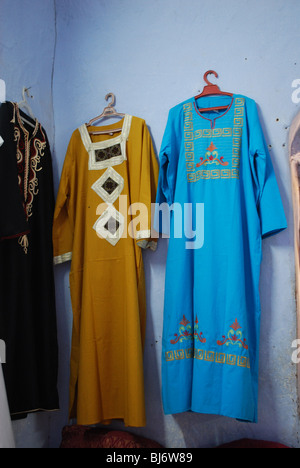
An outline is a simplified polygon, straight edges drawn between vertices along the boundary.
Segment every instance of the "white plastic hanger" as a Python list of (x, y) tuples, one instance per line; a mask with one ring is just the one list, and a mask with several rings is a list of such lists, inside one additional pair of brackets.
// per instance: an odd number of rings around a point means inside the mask
[[(108, 102), (109, 97), (110, 98), (112, 99), (108, 106), (104, 108), (103, 112), (98, 116), (90, 120), (90, 122), (86, 124), (87, 127), (92, 126), (93, 123), (104, 118), (117, 116), (118, 117), (123, 117), (126, 115), (123, 113), (118, 113), (115, 109), (114, 107), (115, 103), (115, 95), (112, 93), (108, 93), (105, 97), (105, 98)], [(122, 131), (122, 128), (115, 128), (117, 129), (112, 129), (104, 131), (89, 131), (89, 134), (96, 135), (101, 134), (114, 133)]]
[[(23, 99), (22, 101), (18, 103), (18, 107), (21, 108), (21, 107), (26, 109), (28, 113), (33, 120), (37, 120), (36, 119), (28, 102), (26, 98), (26, 93), (27, 95), (27, 96), (33, 99), (33, 95), (29, 95), (29, 90), (30, 88), (23, 87), (22, 93)], [(22, 121), (33, 127), (35, 127), (35, 124), (34, 124), (22, 116)]]
[(6, 100), (6, 85), (4, 80), (0, 79), (0, 103), (4, 103)]

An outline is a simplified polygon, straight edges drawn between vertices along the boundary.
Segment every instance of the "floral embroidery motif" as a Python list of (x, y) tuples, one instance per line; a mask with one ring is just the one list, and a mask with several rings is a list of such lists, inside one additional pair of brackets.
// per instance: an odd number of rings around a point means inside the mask
[[(172, 344), (176, 344), (185, 341), (192, 341), (187, 348), (181, 349), (174, 349), (165, 351), (165, 358), (166, 362), (179, 361), (192, 358), (198, 361), (235, 366), (241, 368), (250, 369), (250, 358), (247, 356), (229, 353), (227, 353), (223, 350), (219, 352), (219, 351), (203, 349), (196, 347), (196, 340), (204, 344), (208, 341), (203, 337), (203, 333), (199, 331), (199, 322), (197, 316), (195, 320), (194, 331), (192, 331), (192, 326), (183, 314), (183, 317), (180, 323), (179, 333), (176, 333), (174, 339), (169, 341)], [(222, 340), (218, 340), (217, 343), (220, 346), (227, 345), (225, 346), (236, 345), (240, 348), (248, 349), (245, 338), (243, 339), (241, 327), (236, 318), (234, 322), (230, 327), (227, 337), (222, 335)]]
[(206, 338), (203, 337), (203, 333), (201, 331), (199, 335), (199, 324), (198, 326), (199, 321), (198, 320), (196, 315), (196, 317), (194, 329), (194, 334), (195, 340), (199, 340), (201, 343), (205, 343), (206, 342)]
[[(22, 123), (20, 117), (18, 108), (16, 104), (14, 104), (14, 117), (12, 121), (14, 124), (14, 141), (16, 142), (17, 150), (17, 159), (18, 183), (22, 198), (24, 210), (27, 221), (33, 215), (33, 204), (35, 196), (39, 194), (39, 181), (37, 175), (42, 169), (40, 165), (41, 159), (44, 155), (47, 143), (45, 135), (41, 126), (37, 122), (33, 133), (31, 136)], [(19, 237), (18, 243), (23, 249), (26, 255), (28, 252), (29, 243), (27, 235)], [(41, 139), (37, 137), (38, 131), (41, 133)], [(21, 135), (21, 129), (23, 132)]]
[[(241, 150), (241, 145), (244, 122), (244, 109), (245, 99), (241, 97), (236, 97), (234, 101), (234, 113), (232, 127), (207, 129), (203, 128), (196, 128), (193, 116), (193, 108), (195, 108), (195, 103), (190, 102), (183, 105), (184, 121), (184, 148), (188, 183), (195, 183), (202, 180), (239, 179), (239, 173)], [(196, 163), (195, 156), (197, 149), (197, 140), (204, 138), (214, 138), (219, 137), (218, 144), (223, 146), (224, 138), (232, 140), (231, 158), (228, 151), (225, 150), (227, 157), (231, 159), (231, 169), (229, 160), (228, 164), (220, 157), (212, 153), (218, 149), (214, 146), (208, 147), (205, 156)]]
[(41, 157), (43, 157), (46, 146), (46, 141), (42, 141), (36, 138), (34, 141), (33, 146), (36, 152), (32, 154), (30, 158), (30, 169), (28, 181), (28, 196), (26, 202), (26, 210), (28, 218), (32, 215), (32, 209), (34, 196), (35, 196), (39, 193), (38, 184), (37, 172), (41, 171), (43, 169), (39, 165), (41, 161)]
[(239, 324), (237, 320), (235, 318), (235, 322), (231, 325), (227, 335), (227, 338), (224, 334), (222, 337), (222, 341), (218, 340), (217, 343), (220, 346), (224, 346), (222, 345), (226, 344), (226, 346), (233, 345), (238, 345), (238, 347), (243, 347), (244, 349), (248, 349), (248, 345), (246, 344), (246, 340), (247, 339), (243, 338), (243, 334), (241, 330), (242, 328)]
[(179, 327), (179, 334), (174, 334), (175, 338), (175, 339), (170, 341), (172, 345), (173, 344), (177, 344), (175, 343), (181, 342), (185, 340), (189, 340), (193, 338), (192, 328), (189, 321), (186, 318), (184, 314), (181, 322), (180, 323), (181, 327)]
[[(234, 366), (241, 368), (250, 369), (250, 361), (249, 357), (231, 353), (227, 353), (223, 350), (219, 352), (219, 351), (203, 349), (196, 347), (196, 340), (204, 344), (208, 341), (203, 337), (203, 333), (199, 331), (199, 322), (197, 316), (195, 320), (194, 331), (192, 331), (192, 326), (189, 320), (188, 321), (184, 314), (180, 324), (179, 333), (176, 333), (174, 339), (169, 341), (172, 345), (185, 341), (193, 341), (183, 349), (173, 349), (165, 351), (165, 358), (166, 362), (179, 361), (192, 358), (198, 361)], [(226, 345), (236, 345), (241, 348), (248, 349), (248, 345), (246, 343), (246, 339), (243, 339), (241, 328), (236, 318), (234, 322), (230, 327), (227, 337), (222, 335), (222, 341), (218, 340), (217, 343), (219, 346)]]
[(225, 166), (229, 165), (228, 161), (223, 161), (224, 157), (223, 156), (219, 157), (217, 149), (217, 147), (211, 142), (205, 154), (205, 158), (201, 157), (200, 158), (200, 162), (196, 164), (196, 167), (204, 166), (213, 164)]
[(15, 126), (15, 140), (17, 144), (17, 158), (18, 178), (18, 182), (22, 197), (25, 212), (27, 219), (32, 216), (32, 209), (34, 197), (39, 193), (37, 173), (43, 169), (39, 165), (44, 154), (46, 146), (46, 139), (41, 127), (40, 128), (43, 139), (41, 140), (36, 137), (33, 137), (32, 152), (31, 149), (31, 142), (29, 138), (29, 133), (25, 131), (25, 135), (24, 140), (22, 139), (20, 129)]
[(170, 340), (171, 344), (175, 344), (183, 341), (196, 339), (205, 344), (206, 340), (203, 336), (202, 332), (199, 333), (199, 328), (197, 316), (195, 322), (194, 333), (190, 324), (190, 321), (186, 319), (185, 315), (183, 315), (183, 319), (178, 323), (182, 326), (179, 327), (179, 334), (177, 333), (174, 334), (175, 338), (176, 339)]

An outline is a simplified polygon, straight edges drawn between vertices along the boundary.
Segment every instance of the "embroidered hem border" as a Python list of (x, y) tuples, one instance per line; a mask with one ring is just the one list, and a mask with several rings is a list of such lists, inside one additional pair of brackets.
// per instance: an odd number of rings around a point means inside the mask
[(193, 348), (182, 349), (169, 351), (165, 351), (165, 360), (168, 362), (194, 358), (194, 359), (217, 363), (224, 364), (246, 368), (250, 368), (250, 361), (248, 357), (234, 354), (230, 354), (221, 352), (209, 351)]

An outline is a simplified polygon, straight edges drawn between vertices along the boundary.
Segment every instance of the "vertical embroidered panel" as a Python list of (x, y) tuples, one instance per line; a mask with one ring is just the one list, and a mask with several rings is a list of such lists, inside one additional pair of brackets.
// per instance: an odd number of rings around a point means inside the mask
[(240, 152), (242, 135), (244, 119), (244, 105), (245, 101), (244, 98), (238, 97), (235, 100), (234, 114), (233, 131), (232, 157), (232, 177), (239, 178), (240, 156)]
[(193, 125), (192, 102), (183, 105), (184, 119), (184, 145), (185, 149), (186, 171), (188, 172), (195, 171), (194, 158), (194, 141), (193, 143), (194, 138)]
[[(46, 137), (44, 133), (41, 125), (36, 122), (32, 136), (25, 128), (22, 123), (17, 104), (14, 104), (14, 116), (12, 122), (14, 125), (14, 140), (16, 143), (16, 152), (18, 175), (18, 183), (22, 198), (25, 213), (27, 221), (32, 216), (34, 199), (39, 194), (39, 185), (38, 172), (42, 171), (41, 160), (44, 156), (47, 143)], [(29, 241), (27, 235), (26, 235), (19, 238), (18, 242), (26, 255), (28, 253)]]
[[(234, 113), (232, 127), (205, 129), (194, 129), (192, 109), (192, 103), (187, 103), (183, 105), (184, 119), (184, 139), (185, 155), (187, 178), (188, 182), (196, 182), (200, 180), (217, 179), (239, 179), (240, 157), (241, 144), (244, 119), (244, 106), (245, 100), (241, 97), (236, 97), (234, 101)], [(210, 159), (215, 159), (210, 162), (206, 157), (206, 155), (200, 156), (200, 162), (195, 165), (195, 147), (196, 143), (204, 138), (206, 139), (220, 138), (220, 147), (222, 152), (222, 141), (224, 137), (228, 142), (228, 138), (232, 138), (231, 168), (218, 169), (203, 169), (197, 170), (198, 167), (216, 162), (220, 165), (226, 166), (228, 162), (216, 157), (214, 158), (209, 154)], [(211, 139), (210, 145), (206, 148), (208, 152), (212, 146), (216, 147)]]

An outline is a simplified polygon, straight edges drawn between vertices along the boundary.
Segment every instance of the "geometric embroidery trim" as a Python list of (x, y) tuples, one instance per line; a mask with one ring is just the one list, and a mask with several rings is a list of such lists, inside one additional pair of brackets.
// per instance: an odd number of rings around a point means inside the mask
[(96, 150), (95, 152), (95, 156), (96, 162), (99, 162), (104, 161), (110, 159), (114, 157), (121, 156), (121, 148), (120, 144), (117, 144), (110, 147), (105, 148)]
[(118, 183), (114, 181), (114, 180), (109, 177), (102, 186), (103, 188), (109, 195), (113, 193), (118, 186)]
[(99, 170), (121, 164), (127, 159), (126, 152), (126, 145), (129, 135), (131, 127), (132, 117), (131, 115), (125, 114), (121, 134), (115, 138), (95, 143), (92, 142), (90, 135), (85, 124), (79, 127), (81, 138), (86, 150), (89, 155), (89, 161), (88, 166), (89, 170)]
[(117, 199), (123, 190), (124, 186), (124, 180), (122, 176), (110, 166), (101, 177), (92, 185), (92, 189), (107, 203), (114, 203)]
[(111, 233), (109, 234), (115, 234), (116, 232), (119, 228), (120, 224), (115, 218), (111, 217), (110, 217), (106, 224), (104, 226), (105, 229)]
[(112, 245), (115, 246), (118, 242), (122, 236), (124, 231), (124, 224), (125, 224), (123, 215), (114, 208), (114, 206), (110, 204), (106, 210), (102, 214), (96, 222), (93, 227), (99, 237), (103, 238)]
[(232, 169), (222, 169), (204, 170), (200, 170), (192, 173), (188, 173), (187, 176), (189, 182), (196, 182), (201, 179), (224, 179), (239, 178), (239, 168), (234, 168)]
[[(244, 111), (245, 99), (241, 97), (236, 97), (234, 101), (234, 109), (233, 128), (227, 128), (201, 129), (194, 130), (193, 123), (192, 103), (191, 102), (183, 104), (184, 122), (184, 144), (187, 178), (188, 182), (196, 182), (200, 180), (215, 179), (239, 179), (240, 157), (240, 152), (244, 120)], [(199, 165), (194, 162), (195, 158), (195, 144), (197, 139), (202, 138), (214, 138), (217, 137), (232, 137), (232, 169), (221, 170), (217, 169), (196, 170)]]
[(191, 102), (183, 104), (184, 120), (184, 147), (185, 151), (186, 169), (188, 171), (195, 171), (194, 155), (194, 151), (193, 132), (193, 123), (192, 104)]
[(223, 364), (232, 366), (236, 366), (242, 368), (246, 368), (250, 369), (250, 360), (247, 356), (243, 356), (239, 355), (213, 351), (204, 350), (196, 348), (186, 348), (184, 349), (165, 351), (165, 360), (168, 362), (194, 358), (194, 359), (207, 362), (214, 362), (218, 364)]
[(203, 129), (195, 130), (195, 139), (202, 138), (208, 138), (227, 137), (231, 137), (232, 135), (232, 128), (216, 128), (212, 129)]
[(235, 99), (234, 118), (233, 135), (232, 160), (232, 166), (236, 167), (239, 171), (240, 163), (240, 152), (242, 136), (244, 120), (244, 106), (245, 102), (244, 98), (237, 97)]
[[(179, 323), (179, 332), (175, 334), (170, 343), (174, 345), (186, 341), (192, 341), (191, 345), (183, 349), (169, 350), (165, 352), (165, 359), (167, 362), (174, 361), (178, 361), (192, 358), (209, 362), (213, 362), (246, 368), (250, 368), (250, 361), (248, 357), (230, 353), (207, 350), (197, 348), (195, 345), (195, 341), (199, 341), (203, 344), (208, 343), (199, 329), (199, 322), (196, 316), (194, 328), (184, 314), (182, 319)], [(229, 330), (226, 336), (222, 335), (222, 340), (217, 340), (216, 343), (219, 346), (229, 347), (234, 346), (248, 350), (248, 346), (242, 332), (242, 328), (237, 319), (229, 326)], [(195, 346), (191, 347), (193, 343)]]
[(103, 159), (97, 160), (96, 156), (96, 152), (99, 156), (99, 153), (100, 149), (91, 149), (89, 153), (90, 153), (89, 162), (89, 170), (100, 170), (104, 168), (121, 164), (127, 159), (126, 156), (126, 141), (124, 141), (120, 139), (119, 143), (122, 150), (120, 155), (108, 158), (109, 159)]

